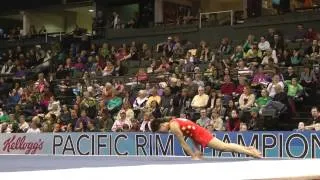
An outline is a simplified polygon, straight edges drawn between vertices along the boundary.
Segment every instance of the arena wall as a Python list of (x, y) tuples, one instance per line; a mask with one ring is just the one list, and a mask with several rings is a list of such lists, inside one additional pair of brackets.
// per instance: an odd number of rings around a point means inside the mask
[[(185, 156), (185, 152), (183, 151), (176, 138), (171, 134), (135, 133), (63, 133), (59, 134), (53, 133), (42, 133), (40, 134), (2, 134), (0, 137), (0, 143), (1, 145), (0, 154), (24, 154), (47, 155), (111, 155), (134, 156)], [(231, 133), (217, 132), (216, 137), (226, 142), (230, 142), (242, 144), (248, 146), (254, 146), (261, 150), (265, 157), (274, 158), (320, 158), (320, 132), (257, 132)], [(244, 155), (233, 153), (221, 152), (207, 148), (203, 149), (205, 156), (220, 157), (244, 157)], [(190, 139), (186, 139), (188, 143), (191, 143)]]

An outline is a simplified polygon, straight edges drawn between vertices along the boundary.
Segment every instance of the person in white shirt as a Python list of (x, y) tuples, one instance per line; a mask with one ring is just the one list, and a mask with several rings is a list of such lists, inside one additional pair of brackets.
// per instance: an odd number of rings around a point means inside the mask
[(199, 87), (198, 90), (198, 95), (194, 96), (194, 97), (191, 103), (192, 108), (197, 109), (206, 107), (207, 103), (208, 103), (209, 97), (206, 93), (205, 95), (204, 87)]
[(0, 124), (0, 133), (11, 133), (12, 129), (12, 127), (11, 126), (13, 125), (10, 125), (7, 123), (4, 123)]
[(13, 60), (8, 60), (6, 64), (3, 66), (1, 70), (1, 74), (10, 74), (15, 66), (14, 65), (12, 61)]
[(25, 120), (24, 114), (23, 116), (22, 114), (19, 118), (19, 130), (23, 132), (27, 132), (28, 128), (29, 130), (29, 125)]
[(272, 58), (274, 64), (278, 64), (278, 59), (276, 53), (276, 51), (271, 49), (270, 49), (266, 51), (266, 56), (264, 56), (262, 61), (261, 63), (262, 65), (266, 65), (269, 64), (269, 59)]
[(36, 122), (32, 122), (31, 125), (31, 126), (26, 133), (40, 133), (41, 132), (39, 128), (38, 127)]
[(152, 114), (147, 112), (145, 113), (144, 114), (143, 120), (140, 127), (140, 131), (145, 132), (151, 132), (151, 120)]
[(258, 47), (261, 51), (265, 51), (269, 49), (270, 49), (270, 44), (267, 40), (266, 41), (264, 36), (263, 35), (260, 39), (260, 41), (258, 45)]
[(272, 82), (272, 83), (269, 84), (267, 88), (267, 90), (269, 94), (269, 95), (272, 99), (275, 95), (276, 94), (275, 87), (278, 85), (282, 87), (283, 90), (284, 88), (284, 84), (281, 80), (280, 82), (280, 78), (279, 75), (274, 75)]
[(141, 90), (138, 92), (138, 96), (135, 100), (133, 104), (133, 109), (136, 110), (140, 110), (144, 109), (145, 106), (148, 100), (147, 94), (146, 90)]
[(126, 118), (126, 112), (122, 110), (121, 109), (120, 115), (120, 119), (117, 119), (114, 123), (111, 129), (114, 132), (123, 131), (123, 129), (124, 125), (128, 125), (130, 130), (132, 126), (132, 125), (130, 120)]

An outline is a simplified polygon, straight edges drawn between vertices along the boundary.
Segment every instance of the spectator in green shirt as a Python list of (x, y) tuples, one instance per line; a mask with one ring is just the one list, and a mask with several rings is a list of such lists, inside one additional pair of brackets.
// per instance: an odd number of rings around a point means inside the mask
[(291, 82), (290, 80), (285, 81), (285, 83), (287, 87), (287, 93), (289, 101), (289, 102), (292, 112), (293, 116), (296, 112), (296, 101), (300, 101), (303, 100), (301, 96), (301, 95), (303, 91), (303, 87), (299, 84), (297, 82), (297, 78), (292, 78)]
[(287, 95), (290, 97), (295, 97), (299, 95), (303, 90), (303, 87), (298, 83), (297, 82), (297, 78), (292, 78), (292, 80), (286, 80), (285, 83), (287, 87)]
[(261, 97), (260, 97), (256, 100), (255, 104), (258, 108), (262, 108), (271, 101), (271, 97), (269, 97), (268, 92), (266, 89), (263, 89), (261, 92)]

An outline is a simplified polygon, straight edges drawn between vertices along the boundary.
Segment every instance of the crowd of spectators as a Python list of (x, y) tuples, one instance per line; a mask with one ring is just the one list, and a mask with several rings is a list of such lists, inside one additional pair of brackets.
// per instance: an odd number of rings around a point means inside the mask
[[(259, 37), (250, 34), (243, 44), (232, 44), (228, 38), (223, 38), (217, 46), (204, 41), (200, 42), (199, 46), (189, 41), (182, 40), (178, 37), (168, 37), (167, 41), (153, 46), (132, 42), (129, 46), (125, 43), (119, 47), (105, 43), (99, 45), (92, 43), (90, 47), (72, 44), (67, 51), (56, 51), (52, 48), (45, 50), (39, 46), (30, 49), (19, 47), (5, 51), (1, 55), (1, 61), (2, 65), (0, 83), (1, 102), (0, 119), (0, 133), (19, 132), (33, 133), (40, 132), (56, 132), (139, 131), (146, 132), (150, 131), (150, 121), (172, 116), (191, 119), (207, 129), (215, 131), (281, 130), (279, 123), (297, 116), (299, 105), (310, 97), (316, 97), (320, 84), (319, 57), (320, 38), (313, 29), (305, 30), (303, 26), (299, 25), (295, 36), (290, 39), (286, 39), (282, 32), (270, 28), (267, 34)], [(24, 80), (29, 74), (23, 73), (34, 66), (42, 66), (46, 58), (53, 58), (53, 53), (55, 59), (50, 72), (39, 72), (36, 79)], [(307, 119), (299, 124), (298, 130), (308, 129), (319, 130), (320, 116), (319, 109), (315, 106), (312, 110), (312, 121)], [(288, 41), (304, 45), (299, 48), (293, 49), (287, 46)], [(132, 76), (130, 65), (135, 62), (139, 64), (139, 68)], [(8, 74), (13, 74), (15, 78), (9, 78)]]

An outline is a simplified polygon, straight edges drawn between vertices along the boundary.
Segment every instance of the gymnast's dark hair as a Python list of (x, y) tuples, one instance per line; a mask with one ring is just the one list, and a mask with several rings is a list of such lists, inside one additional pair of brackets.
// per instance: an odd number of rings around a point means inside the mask
[(161, 124), (169, 121), (170, 118), (166, 117), (167, 118), (157, 118), (151, 121), (151, 126), (150, 124), (151, 128), (152, 133), (153, 132), (157, 132), (160, 128)]
[(163, 121), (157, 119), (153, 119), (155, 120), (152, 120), (150, 125), (151, 127), (151, 131), (153, 132), (157, 132), (160, 128), (161, 123), (163, 123)]

